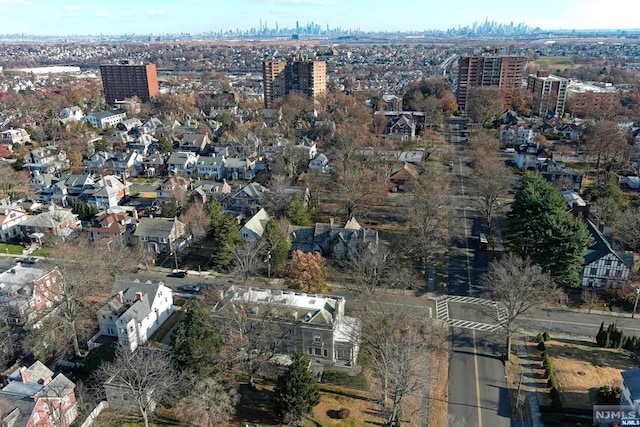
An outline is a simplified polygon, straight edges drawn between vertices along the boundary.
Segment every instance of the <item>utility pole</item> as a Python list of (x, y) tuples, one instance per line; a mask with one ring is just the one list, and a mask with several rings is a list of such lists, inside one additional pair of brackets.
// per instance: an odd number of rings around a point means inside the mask
[(271, 266), (270, 262), (271, 258), (271, 253), (269, 250), (267, 253), (267, 257), (265, 261), (267, 263), (268, 277), (269, 278), (270, 278), (270, 274)]

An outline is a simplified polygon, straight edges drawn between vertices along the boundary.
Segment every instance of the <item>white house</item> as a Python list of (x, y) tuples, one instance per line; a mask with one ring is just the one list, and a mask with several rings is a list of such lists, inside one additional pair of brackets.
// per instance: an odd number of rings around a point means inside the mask
[(107, 304), (98, 311), (97, 315), (100, 331), (87, 343), (90, 350), (106, 342), (116, 340), (123, 346), (133, 352), (137, 347), (146, 343), (152, 335), (175, 310), (173, 305), (172, 290), (161, 282), (153, 283), (149, 281), (143, 283), (137, 281), (117, 281), (112, 291), (112, 295)]
[(63, 108), (60, 113), (60, 117), (63, 122), (72, 121), (80, 121), (84, 118), (84, 114), (82, 110), (77, 106), (73, 106), (71, 107)]
[(11, 239), (18, 237), (20, 233), (20, 229), (19, 224), (27, 220), (28, 218), (27, 212), (19, 205), (0, 205), (0, 241), (5, 242)]
[(126, 118), (126, 113), (117, 109), (112, 111), (104, 111), (86, 115), (83, 119), (95, 127), (101, 129), (105, 129), (116, 126), (119, 123), (123, 122)]
[(0, 143), (7, 143), (12, 145), (17, 143), (18, 144), (23, 144), (30, 141), (30, 137), (26, 130), (22, 128), (12, 129), (5, 130), (0, 132)]
[(313, 159), (309, 162), (308, 168), (312, 171), (320, 173), (330, 173), (331, 169), (329, 165), (329, 160), (324, 153), (320, 153)]
[(622, 253), (614, 251), (610, 243), (591, 221), (586, 221), (587, 228), (592, 237), (593, 243), (588, 249), (584, 259), (582, 287), (588, 287), (599, 288), (603, 287), (610, 288), (617, 288), (622, 286), (629, 279), (629, 275), (633, 265), (633, 254), (629, 253)]
[(209, 179), (214, 179), (219, 180), (223, 178), (224, 160), (224, 156), (219, 156), (215, 157), (209, 156), (200, 156), (197, 162), (196, 169), (198, 177)]
[(514, 156), (514, 162), (520, 170), (534, 169), (538, 170), (540, 166), (551, 158), (550, 153), (543, 147), (536, 143), (530, 143), (528, 144), (522, 144), (517, 147)]
[(182, 172), (188, 175), (192, 174), (197, 164), (199, 158), (198, 154), (191, 152), (184, 152), (178, 151), (172, 153), (166, 162), (168, 171), (171, 174), (176, 175)]
[(265, 229), (265, 227), (270, 218), (269, 214), (264, 210), (266, 209), (262, 208), (257, 212), (249, 219), (245, 223), (241, 229), (239, 230), (242, 240), (246, 242), (255, 242), (259, 241), (263, 234)]

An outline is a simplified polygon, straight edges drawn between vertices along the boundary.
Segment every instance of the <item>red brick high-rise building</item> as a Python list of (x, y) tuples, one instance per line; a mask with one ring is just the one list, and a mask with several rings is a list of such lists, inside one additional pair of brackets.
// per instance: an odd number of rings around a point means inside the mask
[(282, 98), (291, 93), (300, 93), (313, 98), (322, 93), (326, 93), (326, 65), (325, 61), (304, 61), (301, 56), (297, 56), (288, 61), (263, 61), (264, 102), (266, 108), (271, 108), (272, 104), (275, 99)]
[(496, 88), (503, 94), (508, 95), (511, 91), (519, 90), (522, 86), (525, 63), (525, 57), (513, 55), (499, 55), (499, 48), (486, 52), (479, 56), (464, 56), (459, 59), (458, 64), (458, 78), (456, 96), (457, 103), (460, 109), (466, 110), (468, 97), (473, 88), (480, 87)]
[(127, 60), (116, 64), (105, 64), (100, 66), (101, 73), (106, 102), (111, 105), (114, 105), (116, 101), (122, 101), (126, 98), (137, 96), (143, 102), (148, 102), (153, 97), (159, 95), (159, 88), (156, 68), (155, 64), (134, 64)]

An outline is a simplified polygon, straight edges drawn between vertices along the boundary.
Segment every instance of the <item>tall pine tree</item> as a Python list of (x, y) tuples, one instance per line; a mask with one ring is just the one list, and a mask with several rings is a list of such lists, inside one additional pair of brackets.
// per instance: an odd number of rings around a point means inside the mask
[(216, 266), (225, 267), (231, 262), (231, 255), (229, 248), (237, 245), (240, 241), (239, 228), (234, 219), (225, 215), (222, 205), (216, 199), (211, 199), (205, 203), (204, 208), (210, 220), (209, 234), (212, 240), (212, 260)]
[(578, 286), (586, 249), (591, 238), (584, 224), (572, 216), (566, 209), (567, 204), (560, 191), (535, 172), (528, 172), (523, 176), (508, 215), (508, 231), (506, 243), (509, 251), (523, 258), (529, 257), (533, 263), (540, 265), (544, 271), (550, 273), (557, 284), (567, 286)]
[(280, 228), (277, 222), (273, 219), (269, 219), (265, 226), (261, 239), (264, 245), (266, 255), (271, 268), (274, 273), (277, 273), (280, 268), (287, 260), (291, 244), (286, 235)]
[(320, 400), (320, 395), (318, 383), (316, 379), (309, 370), (309, 357), (300, 352), (293, 353), (293, 362), (286, 372), (278, 378), (274, 391), (274, 403), (277, 411), (284, 423), (294, 423), (312, 411), (314, 407), (318, 405)]

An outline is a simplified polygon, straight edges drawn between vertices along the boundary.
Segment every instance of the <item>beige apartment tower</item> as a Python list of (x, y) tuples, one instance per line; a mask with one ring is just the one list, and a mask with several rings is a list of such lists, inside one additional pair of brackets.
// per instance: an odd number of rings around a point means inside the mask
[(506, 98), (511, 91), (520, 90), (523, 80), (523, 76), (525, 65), (525, 57), (512, 55), (499, 55), (499, 48), (484, 52), (481, 56), (473, 56), (461, 57), (458, 62), (458, 79), (456, 95), (458, 106), (461, 110), (466, 110), (469, 94), (473, 88), (482, 87), (497, 88)]
[(530, 74), (527, 79), (527, 91), (534, 93), (533, 106), (533, 113), (538, 116), (542, 116), (552, 112), (557, 117), (562, 117), (564, 114), (569, 80), (568, 79), (552, 75), (547, 71), (540, 70), (535, 74)]
[(300, 93), (312, 98), (316, 97), (320, 94), (326, 92), (326, 63), (323, 61), (304, 61), (301, 56), (297, 56), (288, 61), (263, 61), (263, 68), (264, 100), (265, 108), (271, 108), (274, 100), (282, 98), (291, 93)]

